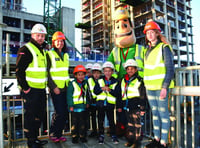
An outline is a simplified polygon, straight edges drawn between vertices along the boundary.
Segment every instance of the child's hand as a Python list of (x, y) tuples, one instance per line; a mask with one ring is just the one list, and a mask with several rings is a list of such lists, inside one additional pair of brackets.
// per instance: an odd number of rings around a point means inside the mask
[(101, 87), (102, 91), (106, 91), (106, 85), (105, 87)]
[(112, 90), (108, 87), (107, 86), (107, 91), (110, 92)]
[(107, 86), (100, 88), (104, 91), (105, 91), (109, 92), (110, 90), (111, 89)]
[(53, 88), (55, 89), (53, 90), (55, 94), (58, 94), (56, 95), (60, 94), (60, 91), (58, 87), (55, 87), (57, 88)]
[(141, 111), (140, 114), (142, 116), (144, 116), (145, 112), (146, 111)]
[(74, 108), (72, 107), (70, 107), (70, 111), (73, 112)]
[(122, 112), (122, 109), (120, 108), (117, 109), (118, 112)]

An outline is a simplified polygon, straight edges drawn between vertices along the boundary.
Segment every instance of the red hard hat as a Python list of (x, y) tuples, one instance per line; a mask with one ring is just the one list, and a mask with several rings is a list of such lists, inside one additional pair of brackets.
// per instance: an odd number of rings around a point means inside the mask
[(160, 31), (161, 32), (160, 26), (155, 22), (153, 21), (151, 21), (147, 23), (144, 28), (143, 32), (145, 35), (147, 30), (152, 30), (156, 29)]
[(77, 73), (78, 72), (85, 72), (86, 74), (86, 70), (84, 66), (82, 65), (77, 65), (74, 69), (73, 74)]
[(52, 41), (54, 41), (60, 39), (66, 40), (65, 36), (62, 32), (58, 31), (54, 33), (52, 37)]

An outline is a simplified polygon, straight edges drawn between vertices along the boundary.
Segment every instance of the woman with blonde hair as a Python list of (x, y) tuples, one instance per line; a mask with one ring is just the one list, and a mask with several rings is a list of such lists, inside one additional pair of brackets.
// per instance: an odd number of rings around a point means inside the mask
[(154, 139), (144, 147), (149, 148), (166, 148), (168, 141), (168, 135), (170, 124), (168, 106), (168, 94), (170, 90), (174, 85), (173, 79), (174, 73), (173, 52), (171, 47), (165, 37), (161, 34), (161, 30), (159, 25), (155, 21), (151, 21), (146, 24), (143, 32), (146, 36), (147, 50), (145, 51), (144, 64), (144, 81), (147, 93), (148, 100), (152, 111), (153, 119), (153, 127)]

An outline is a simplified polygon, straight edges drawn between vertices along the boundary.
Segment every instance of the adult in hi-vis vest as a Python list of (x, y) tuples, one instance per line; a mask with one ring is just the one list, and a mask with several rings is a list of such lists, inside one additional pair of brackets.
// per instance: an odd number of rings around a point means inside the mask
[(132, 22), (131, 22), (129, 14), (126, 8), (120, 7), (115, 11), (114, 18), (114, 32), (115, 46), (112, 51), (107, 60), (113, 63), (115, 68), (116, 76), (118, 79), (122, 79), (126, 73), (126, 71), (123, 66), (124, 63), (129, 59), (134, 59), (137, 61), (138, 65), (138, 72), (141, 77), (143, 77), (143, 55), (144, 47), (140, 45), (136, 44), (135, 45), (136, 41), (135, 34), (133, 28), (134, 28)]
[(46, 55), (44, 49), (46, 45), (44, 41), (45, 41), (45, 35), (47, 34), (46, 29), (43, 24), (35, 24), (32, 29), (31, 32), (31, 38), (29, 42), (19, 49), (18, 54), (17, 52), (16, 71), (16, 75), (18, 82), (18, 83), (21, 88), (23, 97), (25, 99), (24, 110), (25, 108), (24, 119), (24, 129), (25, 135), (28, 141), (27, 140), (28, 147), (31, 147), (38, 148), (47, 143), (47, 141), (42, 141), (37, 139), (37, 137), (39, 133), (39, 129), (41, 124), (44, 119), (46, 110), (46, 92), (45, 90), (47, 82), (47, 72), (46, 68), (47, 66)]
[(173, 52), (171, 47), (164, 36), (160, 33), (161, 29), (159, 25), (153, 21), (151, 21), (146, 24), (143, 32), (146, 36), (146, 42), (148, 47), (145, 52), (144, 63), (144, 81), (150, 106), (152, 111), (153, 117), (153, 128), (154, 138), (151, 143), (147, 144), (145, 148), (163, 147), (167, 148), (168, 139), (168, 135), (170, 124), (168, 106), (168, 97), (169, 89), (174, 87), (174, 80), (173, 82), (174, 73)]
[(67, 89), (68, 83), (70, 80), (68, 71), (69, 69), (69, 57), (67, 53), (67, 49), (65, 41), (66, 40), (65, 36), (62, 32), (58, 31), (53, 34), (52, 39), (52, 50), (48, 51), (47, 57), (48, 81), (48, 87), (50, 88), (50, 92), (51, 96), (54, 106), (55, 111), (52, 117), (51, 125), (50, 130), (50, 138), (53, 142), (66, 141), (66, 137), (62, 137), (62, 132), (66, 124), (66, 121), (68, 117), (67, 102)]

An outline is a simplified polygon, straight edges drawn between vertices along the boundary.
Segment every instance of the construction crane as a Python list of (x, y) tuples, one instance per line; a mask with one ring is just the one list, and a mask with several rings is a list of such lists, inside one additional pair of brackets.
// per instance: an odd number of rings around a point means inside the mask
[[(54, 32), (58, 31), (62, 31), (62, 27), (61, 12), (61, 0), (44, 0), (44, 7), (43, 22), (47, 29), (47, 41), (49, 45), (51, 43), (51, 39)], [(82, 54), (73, 44), (66, 36), (66, 40), (69, 45), (71, 45), (72, 48), (75, 49), (82, 58), (82, 59), (86, 59), (85, 58)]]

